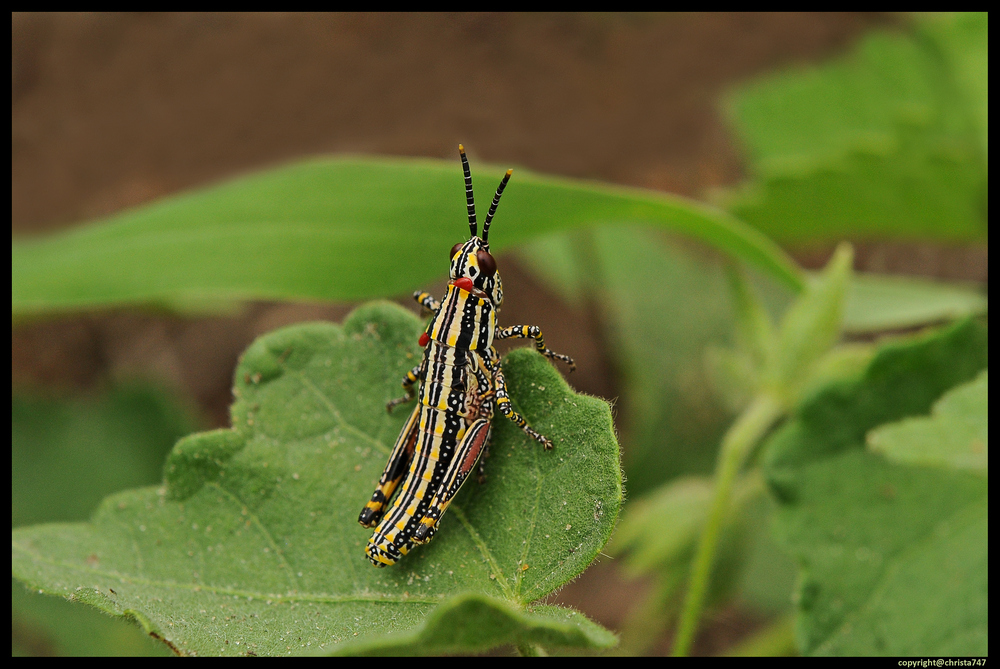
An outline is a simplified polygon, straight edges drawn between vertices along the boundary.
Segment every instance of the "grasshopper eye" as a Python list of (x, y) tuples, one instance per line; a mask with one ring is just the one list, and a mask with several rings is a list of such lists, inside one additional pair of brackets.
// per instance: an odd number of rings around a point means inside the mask
[(464, 244), (465, 243), (459, 242), (452, 247), (449, 257), (450, 261), (457, 254)]
[(497, 270), (497, 265), (495, 260), (490, 253), (482, 249), (477, 251), (477, 262), (482, 272), (485, 276), (491, 276), (495, 274)]

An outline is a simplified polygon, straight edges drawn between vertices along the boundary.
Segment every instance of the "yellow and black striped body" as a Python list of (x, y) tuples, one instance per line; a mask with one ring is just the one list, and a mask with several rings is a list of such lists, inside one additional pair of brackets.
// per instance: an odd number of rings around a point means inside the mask
[(512, 408), (499, 358), (492, 341), (511, 337), (535, 339), (535, 349), (548, 358), (566, 361), (573, 370), (573, 359), (547, 349), (538, 326), (497, 327), (496, 318), (503, 301), (502, 284), (495, 260), (489, 252), (488, 229), (512, 170), (508, 170), (500, 183), (484, 223), (482, 238), (478, 236), (470, 170), (461, 145), (471, 239), (454, 245), (450, 253), (450, 281), (446, 297), (439, 303), (428, 293), (415, 292), (414, 299), (434, 315), (419, 343), (424, 349), (421, 363), (407, 372), (402, 383), (407, 395), (387, 402), (387, 410), (417, 398), (417, 403), (394, 446), (375, 491), (359, 515), (361, 525), (374, 529), (365, 550), (370, 561), (378, 567), (392, 565), (415, 546), (431, 540), (445, 511), (480, 458), (488, 454), (491, 422), (496, 409), (547, 449), (553, 448), (552, 442), (534, 429)]
[[(414, 538), (414, 534), (429, 510), (435, 511), (429, 521), (437, 521), (444, 510), (432, 505), (435, 496), (447, 496), (444, 509), (475, 463), (464, 462), (469, 454), (461, 453), (463, 462), (456, 462), (456, 453), (473, 423), (483, 423), (481, 441), (488, 439), (493, 403), (481, 399), (491, 389), (480, 387), (480, 380), (489, 378), (475, 372), (484, 368), (483, 357), (489, 357), (496, 326), (492, 303), (450, 284), (448, 292), (427, 329), (430, 339), (425, 349), (426, 373), (417, 395), (418, 403), (400, 437), (404, 443), (412, 441), (409, 468), (401, 489), (369, 540), (366, 551), (370, 560), (378, 566), (392, 565), (415, 545), (430, 539), (436, 522), (424, 523), (431, 526), (422, 541)], [(379, 494), (378, 490), (366, 508), (384, 505), (393, 492)], [(456, 489), (450, 494), (441, 487), (447, 483)], [(390, 481), (402, 472), (390, 473)]]

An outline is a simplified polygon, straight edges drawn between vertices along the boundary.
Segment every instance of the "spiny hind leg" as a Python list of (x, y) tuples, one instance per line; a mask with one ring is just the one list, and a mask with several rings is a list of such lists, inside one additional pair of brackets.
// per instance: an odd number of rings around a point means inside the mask
[(522, 416), (513, 409), (504, 377), (499, 365), (496, 369), (494, 377), (494, 388), (496, 396), (496, 404), (497, 408), (503, 415), (521, 428), (528, 436), (542, 444), (545, 450), (551, 450), (554, 446), (552, 441), (532, 428)]
[(467, 430), (461, 441), (457, 446), (452, 460), (445, 472), (437, 492), (432, 499), (428, 508), (413, 535), (413, 542), (419, 544), (428, 542), (436, 532), (441, 518), (466, 479), (471, 472), (489, 440), (491, 429), (490, 420), (483, 418), (474, 422)]
[(495, 334), (495, 339), (518, 338), (529, 338), (535, 340), (535, 347), (537, 351), (548, 358), (561, 360), (568, 364), (571, 372), (575, 370), (575, 363), (571, 357), (566, 355), (556, 353), (545, 346), (544, 338), (540, 329), (538, 326), (517, 325), (504, 328), (497, 327)]
[(385, 507), (409, 468), (414, 452), (415, 442), (419, 432), (419, 406), (412, 411), (391, 452), (378, 484), (370, 499), (363, 508), (359, 516), (359, 523), (365, 527), (372, 527), (379, 522), (384, 513)]

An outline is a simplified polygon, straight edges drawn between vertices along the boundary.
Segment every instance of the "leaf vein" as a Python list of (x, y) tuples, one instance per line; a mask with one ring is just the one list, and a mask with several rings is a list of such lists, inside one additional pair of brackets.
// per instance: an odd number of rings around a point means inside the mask
[(246, 503), (236, 494), (213, 481), (208, 483), (209, 486), (213, 487), (229, 496), (239, 504), (246, 512), (251, 521), (263, 534), (272, 549), (275, 553), (281, 565), (285, 570), (290, 581), (293, 592), (298, 590), (298, 581), (291, 567), (285, 558), (283, 550), (278, 546), (271, 533), (263, 524), (257, 515), (251, 511), (249, 505)]
[(490, 565), (497, 582), (507, 598), (512, 601), (516, 599), (499, 564), (486, 544), (472, 525), (459, 505), (453, 503), (449, 509), (457, 516), (464, 527), (481, 553)]
[(369, 442), (377, 449), (387, 456), (391, 450), (379, 440), (347, 422), (327, 395), (320, 390), (304, 373), (298, 372), (297, 376), (305, 386), (320, 398), (340, 426), (355, 435)]

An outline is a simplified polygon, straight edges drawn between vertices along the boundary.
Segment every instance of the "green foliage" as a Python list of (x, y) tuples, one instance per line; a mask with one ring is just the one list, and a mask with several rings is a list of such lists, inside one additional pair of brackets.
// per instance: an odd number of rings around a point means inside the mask
[(917, 277), (889, 276), (870, 274), (856, 274), (851, 282), (844, 315), (844, 330), (851, 333), (866, 333), (911, 328), (927, 324), (958, 319), (968, 315), (985, 314), (988, 302), (985, 293), (979, 286), (935, 281)]
[[(986, 655), (988, 623), (987, 488), (986, 478), (954, 468), (913, 466), (889, 460), (865, 448), (866, 434), (875, 427), (927, 413), (943, 392), (973, 378), (987, 365), (987, 333), (976, 321), (967, 320), (920, 338), (882, 345), (861, 376), (828, 384), (800, 405), (793, 419), (767, 443), (767, 477), (781, 505), (776, 525), (779, 538), (800, 564), (797, 636), (800, 649), (807, 654), (866, 655)], [(924, 427), (951, 414), (956, 402), (953, 395)]]
[[(152, 303), (183, 309), (217, 309), (221, 305), (248, 299), (353, 300), (406, 293), (440, 275), (443, 257), (465, 230), (463, 184), (459, 162), (403, 159), (341, 158), (302, 162), (245, 177), (193, 193), (173, 197), (44, 239), (12, 243), (12, 312), (14, 316), (114, 305)], [(756, 266), (794, 288), (802, 284), (799, 270), (780, 248), (758, 232), (714, 208), (667, 194), (540, 176), (521, 169), (507, 190), (491, 243), (497, 252), (551, 232), (597, 223), (650, 223), (689, 235)], [(487, 166), (479, 169), (479, 202), (490, 202), (495, 184), (484, 175), (503, 172)]]
[[(580, 308), (596, 310), (605, 328), (606, 348), (622, 390), (618, 423), (626, 448), (630, 493), (639, 495), (678, 475), (708, 472), (727, 421), (748, 403), (758, 386), (765, 350), (774, 346), (769, 329), (788, 305), (794, 293), (758, 275), (738, 279), (747, 288), (731, 287), (731, 308), (724, 301), (727, 279), (716, 260), (651, 230), (637, 227), (601, 226), (586, 230), (547, 236), (520, 249), (519, 260), (542, 281)], [(868, 333), (915, 326), (986, 311), (987, 300), (977, 287), (910, 278), (863, 274), (849, 282), (842, 326), (849, 333)], [(869, 350), (856, 346), (837, 349), (816, 364), (837, 375), (845, 372), (830, 369), (836, 363), (863, 365)], [(750, 307), (741, 295), (752, 287), (755, 303)], [(758, 310), (753, 316), (738, 316), (742, 309)], [(726, 346), (735, 330), (737, 347)]]
[(889, 459), (901, 463), (975, 470), (986, 472), (988, 468), (988, 373), (985, 369), (975, 380), (947, 392), (935, 404), (930, 417), (907, 418), (902, 421), (881, 426), (868, 434), (868, 445), (874, 451), (882, 454)]
[(761, 372), (762, 390), (782, 399), (787, 406), (793, 404), (809, 381), (818, 362), (840, 338), (845, 300), (852, 270), (853, 252), (849, 246), (842, 245), (837, 250), (822, 274), (806, 288), (784, 315), (770, 347)]
[(725, 279), (718, 263), (691, 253), (675, 240), (665, 238), (654, 230), (639, 227), (601, 226), (592, 229), (546, 237), (521, 249), (518, 257), (540, 280), (570, 296), (576, 295), (586, 318), (588, 310), (600, 319), (606, 343), (604, 348), (622, 392), (616, 420), (624, 443), (630, 495), (639, 496), (674, 476), (710, 472), (713, 454), (729, 417), (728, 409), (710, 394), (701, 362), (703, 348), (710, 342), (724, 342), (729, 337), (731, 318), (724, 300)]
[[(705, 607), (741, 596), (759, 610), (782, 611), (790, 588), (787, 561), (765, 532), (774, 516), (779, 542), (799, 563), (796, 634), (800, 651), (813, 654), (987, 654), (987, 386), (985, 330), (972, 320), (927, 336), (884, 345), (836, 344), (840, 334), (908, 328), (986, 312), (986, 295), (976, 287), (850, 273), (850, 254), (842, 249), (824, 273), (809, 278), (768, 238), (723, 212), (663, 194), (517, 172), (504, 202), (493, 245), (497, 251), (524, 244), (529, 267), (575, 303), (605, 319), (608, 353), (619, 376), (632, 493), (647, 491), (626, 515), (612, 549), (632, 573), (654, 576), (647, 600), (622, 630), (626, 651), (642, 650), (676, 618), (690, 573), (678, 647), (686, 653)], [(558, 444), (545, 454), (506, 421), (497, 422), (487, 485), (467, 484), (433, 541), (384, 571), (369, 566), (361, 550), (369, 533), (355, 524), (405, 416), (381, 410), (414, 360), (419, 322), (383, 304), (358, 310), (342, 327), (309, 323), (266, 335), (247, 351), (237, 373), (232, 429), (191, 435), (177, 443), (167, 462), (165, 485), (110, 496), (88, 523), (46, 525), (14, 531), (13, 572), (34, 589), (84, 602), (137, 623), (181, 653), (335, 653), (375, 655), (478, 652), (511, 643), (526, 655), (557, 647), (606, 648), (615, 636), (574, 611), (535, 603), (583, 570), (610, 536), (622, 500), (618, 453), (607, 404), (571, 392), (551, 365), (532, 352), (516, 351), (505, 361), (513, 397), (530, 421)], [(297, 163), (140, 208), (45, 239), (12, 244), (12, 316), (17, 317), (108, 305), (156, 304), (184, 311), (220, 310), (247, 299), (342, 300), (401, 294), (440, 276), (444, 253), (465, 229), (458, 161), (340, 158)], [(725, 197), (728, 210), (786, 244), (825, 244), (848, 237), (986, 241), (988, 106), (988, 16), (984, 14), (914, 16), (911, 34), (873, 33), (844, 59), (751, 84), (730, 99), (729, 113), (750, 155), (753, 180)], [(100, 407), (78, 417), (14, 400), (13, 523), (76, 519), (111, 490), (151, 483), (150, 469), (122, 445), (144, 441), (139, 429), (109, 427)], [(29, 643), (43, 607), (68, 607), (41, 647), (79, 654), (137, 650), (118, 628), (73, 619), (89, 610), (14, 588), (14, 632)], [(751, 455), (770, 425), (790, 410), (794, 416), (768, 443), (765, 469), (773, 498), (763, 496)], [(788, 651), (789, 619), (781, 618), (743, 648)], [(663, 236), (658, 228), (694, 238), (734, 260), (728, 267)], [(480, 203), (488, 202), (501, 168), (477, 168)], [(707, 472), (721, 438), (715, 481), (674, 475)], [(62, 641), (77, 624), (86, 630), (84, 643)], [(147, 443), (157, 470), (164, 444)], [(41, 652), (27, 642), (14, 652)], [(80, 498), (65, 517), (55, 512)]]
[(845, 237), (959, 240), (985, 240), (987, 213), (987, 32), (986, 17), (954, 16), (931, 19), (924, 35), (918, 28), (916, 36), (886, 32), (871, 34), (847, 57), (818, 67), (781, 73), (745, 86), (733, 95), (728, 106), (729, 116), (749, 155), (753, 180), (723, 198), (727, 209), (781, 242), (801, 245), (829, 243)]
[(988, 12), (965, 12), (960, 13), (938, 13), (918, 15), (918, 25), (921, 35), (932, 43), (937, 49), (947, 66), (955, 85), (955, 93), (970, 110), (980, 142), (983, 157), (988, 156)]
[[(124, 488), (151, 484), (161, 479), (163, 462), (175, 440), (195, 428), (191, 419), (174, 398), (155, 388), (142, 385), (120, 386), (99, 397), (69, 400), (45, 399), (15, 394), (12, 399), (12, 525), (84, 519), (103, 497)], [(15, 581), (12, 585), (12, 646), (14, 655), (138, 655), (161, 654), (167, 649), (153, 642), (136, 626), (112, 619), (102, 613), (30, 592)]]
[(399, 380), (419, 355), (420, 320), (393, 304), (375, 304), (355, 310), (342, 327), (320, 323), (291, 326), (262, 337), (246, 351), (236, 373), (233, 429), (195, 435), (179, 442), (166, 465), (166, 486), (128, 491), (106, 499), (88, 523), (43, 525), (13, 532), (13, 574), (34, 588), (88, 603), (114, 615), (130, 617), (181, 653), (216, 654), (355, 653), (472, 652), (503, 643), (604, 647), (614, 642), (613, 635), (571, 611), (531, 605), (583, 571), (609, 538), (623, 498), (617, 448), (609, 406), (599, 399), (574, 394), (550, 363), (531, 350), (516, 350), (504, 362), (512, 398), (531, 423), (555, 442), (555, 451), (545, 452), (508, 421), (496, 422), (486, 485), (466, 485), (444, 519), (435, 540), (386, 570), (369, 565), (362, 549), (371, 531), (357, 525), (357, 514), (370, 495), (406, 415), (386, 415), (384, 402), (399, 393)]

